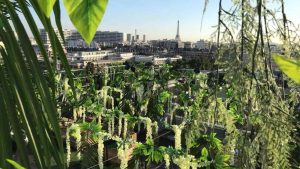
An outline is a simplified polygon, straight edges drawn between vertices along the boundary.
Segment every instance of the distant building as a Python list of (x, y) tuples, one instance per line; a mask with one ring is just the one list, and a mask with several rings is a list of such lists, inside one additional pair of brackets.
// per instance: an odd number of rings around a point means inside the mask
[(121, 44), (125, 42), (127, 37), (125, 33), (117, 32), (111, 32), (107, 31), (103, 32), (101, 31), (97, 31), (93, 40), (101, 44), (101, 43), (104, 44), (102, 43), (111, 44)]
[(189, 51), (180, 51), (179, 53), (184, 59), (189, 60), (201, 60), (205, 59), (212, 60), (214, 59), (214, 52), (209, 52), (209, 50), (205, 51), (202, 51), (193, 50)]
[[(42, 41), (45, 46), (46, 47), (50, 47), (51, 45), (50, 39), (48, 35), (48, 33), (45, 29), (41, 29), (39, 30), (40, 36)], [(59, 32), (58, 29), (54, 29), (55, 34), (59, 37), (58, 38), (62, 45), (64, 45), (62, 37), (61, 37)], [(64, 29), (63, 31), (64, 33), (65, 38), (66, 36), (67, 34), (68, 36), (69, 30), (65, 29)]]
[(129, 43), (131, 43), (132, 39), (131, 38), (132, 35), (131, 34), (127, 34), (126, 42), (127, 41)]
[(32, 44), (32, 46), (37, 57), (41, 57), (42, 56), (39, 46), (36, 44)]
[(165, 39), (163, 40), (153, 40), (150, 42), (153, 47), (156, 47), (168, 49), (168, 50), (173, 49), (184, 48), (184, 43), (180, 41), (170, 40)]
[(184, 48), (184, 43), (180, 41), (178, 41), (177, 44), (177, 48), (180, 49)]
[(174, 62), (182, 59), (182, 56), (177, 55), (174, 57), (158, 57), (151, 55), (152, 56), (139, 55), (135, 55), (135, 62), (149, 63), (153, 63), (154, 65), (158, 65)]
[[(112, 31), (96, 31), (94, 38), (93, 38), (91, 46), (95, 47), (99, 45), (104, 46), (113, 46), (121, 44), (130, 44), (133, 42), (146, 42), (146, 35), (141, 36), (136, 34), (134, 35), (116, 31), (110, 32)], [(80, 34), (77, 30), (72, 30), (64, 29), (63, 32), (65, 40), (65, 43), (63, 40), (60, 36), (59, 32), (56, 28), (55, 30), (55, 34), (56, 33), (59, 39), (59, 40), (64, 47), (76, 47), (76, 46), (80, 47), (85, 46), (83, 47), (88, 47), (91, 45), (87, 44), (83, 44), (84, 40)], [(46, 48), (46, 50), (50, 49), (51, 45), (50, 40), (48, 34), (45, 29), (40, 29), (40, 33), (42, 41), (44, 44)]]
[(166, 57), (162, 58), (154, 57), (153, 62), (154, 65), (160, 65), (174, 62), (180, 60), (182, 60), (182, 56), (176, 55), (178, 56), (172, 57)]
[(68, 53), (67, 56), (68, 61), (72, 68), (82, 68), (86, 67), (88, 63), (92, 63), (95, 66), (108, 64), (117, 63), (122, 63), (128, 60), (133, 59), (133, 53), (129, 52), (121, 53), (117, 53), (113, 52), (110, 50), (101, 50), (97, 51), (84, 51)]
[[(51, 43), (50, 39), (48, 35), (48, 32), (44, 29), (40, 29), (39, 31), (41, 39), (44, 45), (45, 49), (48, 53), (49, 58), (50, 57), (53, 56), (51, 45)], [(62, 37), (61, 37), (59, 32), (58, 29), (54, 29), (54, 32), (58, 38), (60, 43), (61, 43), (62, 46), (65, 53), (66, 53), (64, 41), (63, 41)], [(40, 50), (38, 46), (35, 41), (32, 40), (31, 43), (33, 44), (35, 52), (39, 57), (41, 54)], [(66, 36), (69, 31), (70, 30), (64, 29), (63, 32), (66, 32)]]
[(129, 60), (133, 58), (134, 56), (132, 52), (125, 52), (123, 53), (116, 53), (108, 56), (107, 59), (110, 60)]
[(196, 48), (199, 49), (205, 49), (205, 44), (204, 40), (199, 40), (201, 41), (197, 41), (195, 45)]
[(214, 45), (212, 42), (201, 39), (202, 40), (197, 41), (195, 45), (195, 48), (200, 49), (209, 49), (213, 47)]
[(69, 63), (72, 67), (81, 68), (86, 66), (88, 62), (96, 62), (102, 60), (106, 57), (114, 54), (110, 51), (108, 50), (106, 51), (84, 51), (69, 53), (67, 54), (67, 58)]
[(184, 42), (184, 48), (187, 49), (191, 49), (195, 47), (193, 42)]
[(46, 51), (48, 51), (51, 47), (50, 39), (46, 30), (44, 29), (40, 29), (39, 31), (41, 39), (45, 47)]
[(135, 58), (135, 62), (141, 62), (146, 63), (153, 62), (154, 56), (153, 55), (149, 56), (141, 55), (135, 55), (134, 60)]
[(78, 40), (71, 40), (67, 41), (65, 47), (70, 48), (100, 48), (100, 46), (94, 41), (93, 41), (89, 44), (87, 44), (84, 40), (80, 39)]
[[(113, 31), (115, 32), (105, 31), (97, 31), (94, 36), (93, 41), (97, 43), (102, 45), (109, 46), (116, 44), (121, 44), (126, 42), (127, 40), (127, 34), (121, 32)], [(68, 32), (65, 34), (65, 38), (66, 42), (71, 41), (83, 40), (83, 39), (78, 31), (74, 30), (70, 32)]]
[(40, 29), (39, 31), (41, 39), (44, 45), (45, 44), (50, 44), (50, 39), (46, 30), (44, 29)]
[(126, 53), (122, 53), (116, 54), (123, 60), (128, 60), (133, 58), (134, 57), (132, 52), (128, 52)]

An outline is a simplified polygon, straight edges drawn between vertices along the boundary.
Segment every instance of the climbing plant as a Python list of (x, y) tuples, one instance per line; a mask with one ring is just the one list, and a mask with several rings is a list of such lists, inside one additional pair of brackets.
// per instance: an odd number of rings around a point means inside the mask
[[(226, 131), (225, 146), (230, 145), (231, 149), (237, 151), (237, 160), (234, 165), (240, 168), (288, 168), (292, 166), (290, 152), (291, 145), (294, 141), (295, 117), (294, 111), (295, 107), (289, 103), (295, 101), (296, 97), (290, 97), (299, 94), (299, 91), (293, 89), (294, 85), (290, 84), (288, 88), (284, 86), (283, 82), (286, 78), (282, 78), (282, 84), (275, 80), (274, 71), (274, 64), (272, 64), (272, 52), (270, 46), (271, 40), (280, 37), (285, 57), (293, 56), (291, 51), (293, 44), (290, 40), (292, 37), (290, 33), (292, 30), (290, 22), (287, 18), (285, 11), (284, 0), (270, 2), (262, 0), (252, 1), (242, 0), (236, 1), (232, 1), (232, 8), (228, 10), (224, 8), (222, 0), (219, 0), (219, 14), (217, 30), (217, 73), (217, 77), (221, 74), (219, 68), (225, 68), (225, 80), (228, 86), (222, 86), (216, 82), (214, 91), (215, 109), (213, 112), (213, 117), (220, 117), (219, 115), (224, 112), (224, 108), (220, 109), (221, 103), (217, 97), (224, 92), (224, 89), (230, 89), (231, 94), (226, 97), (224, 106), (229, 105), (230, 113), (235, 115), (235, 117), (225, 117), (232, 122), (225, 125)], [(275, 55), (274, 57), (279, 66), (286, 74), (297, 82), (296, 69), (297, 62)], [(271, 5), (276, 5), (280, 8), (280, 12), (275, 11), (270, 8)], [(286, 94), (288, 90), (296, 93)], [(230, 43), (226, 46), (224, 43)], [(216, 119), (213, 123), (217, 123)], [(239, 119), (236, 117), (243, 117)]]

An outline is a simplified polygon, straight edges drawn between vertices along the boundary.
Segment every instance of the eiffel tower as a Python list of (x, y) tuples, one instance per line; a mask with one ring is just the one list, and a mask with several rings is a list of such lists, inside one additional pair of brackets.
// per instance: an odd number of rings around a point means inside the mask
[(179, 33), (179, 21), (178, 19), (177, 26), (177, 33), (175, 39), (177, 41), (181, 41), (181, 39)]

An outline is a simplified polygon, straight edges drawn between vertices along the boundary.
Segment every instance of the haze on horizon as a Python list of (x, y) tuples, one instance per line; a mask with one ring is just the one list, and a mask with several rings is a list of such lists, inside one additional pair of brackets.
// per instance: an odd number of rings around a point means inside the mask
[[(174, 39), (176, 34), (177, 20), (180, 20), (180, 34), (182, 41), (197, 41), (201, 39), (210, 39), (211, 35), (215, 30), (213, 26), (217, 26), (218, 0), (209, 0), (203, 19), (202, 30), (201, 27), (201, 20), (205, 3), (204, 0), (188, 0), (183, 2), (182, 0), (109, 0), (106, 12), (98, 29), (101, 31), (116, 31), (134, 34), (135, 29), (137, 29), (137, 33), (141, 35), (146, 34), (147, 40), (162, 39)], [(300, 1), (290, 0), (285, 1), (287, 17), (297, 25), (300, 25), (300, 19), (297, 12), (298, 8), (300, 5)], [(61, 3), (62, 11), (62, 16), (61, 20), (64, 29), (75, 29), (68, 17), (62, 4)], [(231, 0), (223, 0), (223, 6), (225, 9), (229, 9), (231, 5)], [(37, 23), (40, 28), (42, 23)]]

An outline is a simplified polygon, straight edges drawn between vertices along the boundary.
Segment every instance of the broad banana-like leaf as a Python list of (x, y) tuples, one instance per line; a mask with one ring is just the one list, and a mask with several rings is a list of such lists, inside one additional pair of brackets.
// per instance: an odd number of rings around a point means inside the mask
[(51, 12), (56, 1), (57, 0), (37, 0), (40, 7), (44, 13), (47, 17), (50, 17)]
[(100, 23), (105, 12), (108, 1), (109, 0), (63, 0), (64, 5), (69, 16), (72, 22), (85, 41), (89, 44), (92, 40)]
[(281, 70), (290, 78), (297, 83), (300, 84), (300, 61), (295, 61), (297, 60), (287, 58), (281, 55), (275, 54), (273, 57), (275, 61)]

